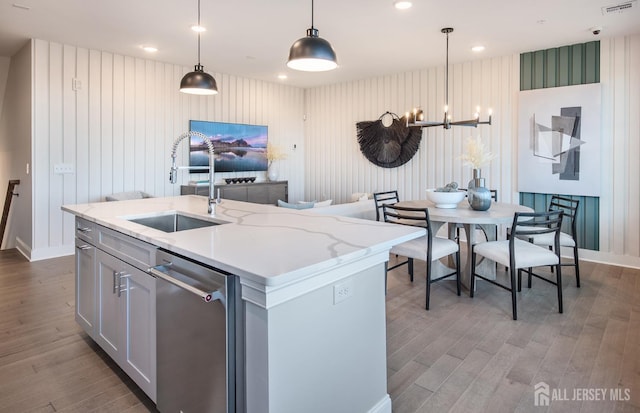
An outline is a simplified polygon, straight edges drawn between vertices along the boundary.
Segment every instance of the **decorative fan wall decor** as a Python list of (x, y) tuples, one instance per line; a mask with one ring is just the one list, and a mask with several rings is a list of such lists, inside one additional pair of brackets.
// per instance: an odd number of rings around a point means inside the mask
[[(358, 141), (361, 151), (366, 158), (377, 166), (388, 168), (393, 168), (403, 165), (411, 159), (419, 149), (419, 145), (422, 135), (422, 129), (419, 127), (406, 127), (406, 121), (401, 120), (396, 114), (387, 111), (375, 121), (362, 121), (357, 123), (357, 131)], [(386, 125), (384, 120), (388, 121), (388, 117), (391, 117), (391, 123)]]

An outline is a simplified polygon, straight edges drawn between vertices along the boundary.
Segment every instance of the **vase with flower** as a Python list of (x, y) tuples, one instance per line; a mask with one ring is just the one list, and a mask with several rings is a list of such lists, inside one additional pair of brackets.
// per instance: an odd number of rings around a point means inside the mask
[(269, 181), (277, 181), (279, 176), (279, 170), (276, 161), (286, 159), (286, 155), (279, 146), (269, 142), (267, 145), (266, 156), (268, 163), (267, 176)]
[(464, 164), (473, 168), (473, 178), (469, 181), (467, 191), (468, 193), (467, 198), (472, 209), (477, 210), (484, 211), (489, 209), (491, 205), (491, 191), (485, 187), (485, 179), (481, 177), (481, 166), (487, 164), (496, 157), (496, 156), (486, 149), (479, 136), (475, 138), (467, 138), (466, 151), (460, 158), (463, 160)]

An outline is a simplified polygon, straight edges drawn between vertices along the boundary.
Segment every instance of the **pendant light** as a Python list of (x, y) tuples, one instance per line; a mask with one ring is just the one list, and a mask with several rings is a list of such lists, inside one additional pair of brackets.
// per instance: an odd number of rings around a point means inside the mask
[(319, 37), (318, 31), (313, 25), (314, 9), (312, 0), (311, 21), (311, 28), (307, 29), (307, 36), (299, 39), (291, 46), (287, 66), (293, 69), (303, 71), (327, 71), (337, 68), (337, 60), (335, 52), (329, 42)]
[[(198, 64), (194, 66), (194, 71), (187, 73), (182, 79), (180, 85), (180, 92), (198, 95), (214, 95), (218, 93), (216, 81), (211, 75), (205, 72), (203, 67), (200, 62), (200, 31), (198, 31)], [(198, 0), (198, 27), (200, 27), (200, 0)]]
[(489, 108), (488, 115), (488, 120), (484, 121), (480, 121), (480, 107), (476, 109), (473, 119), (453, 121), (449, 113), (449, 95), (448, 91), (449, 81), (449, 34), (453, 32), (454, 28), (442, 28), (441, 32), (446, 35), (446, 53), (445, 76), (445, 95), (444, 116), (442, 121), (428, 121), (424, 120), (424, 113), (422, 109), (418, 108), (414, 108), (412, 112), (407, 112), (405, 116), (407, 127), (420, 127), (424, 128), (428, 127), (441, 126), (445, 129), (449, 129), (453, 126), (467, 126), (476, 127), (479, 125), (491, 125), (492, 117), (492, 112)]

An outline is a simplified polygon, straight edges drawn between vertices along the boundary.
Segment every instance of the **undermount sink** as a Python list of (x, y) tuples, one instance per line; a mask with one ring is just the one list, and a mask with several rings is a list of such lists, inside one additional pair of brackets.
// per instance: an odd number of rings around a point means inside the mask
[(156, 229), (167, 233), (219, 225), (222, 223), (204, 219), (196, 218), (178, 213), (173, 212), (166, 214), (132, 218), (127, 218), (128, 221)]

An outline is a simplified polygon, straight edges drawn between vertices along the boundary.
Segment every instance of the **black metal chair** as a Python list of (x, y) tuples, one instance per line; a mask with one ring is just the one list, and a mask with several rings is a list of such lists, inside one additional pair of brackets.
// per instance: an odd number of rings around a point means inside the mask
[(376, 220), (381, 221), (382, 216), (381, 211), (382, 213), (382, 206), (385, 204), (394, 204), (399, 202), (398, 190), (391, 190), (393, 191), (378, 192), (373, 194), (374, 201), (376, 210)]
[[(391, 191), (387, 191), (374, 193), (373, 196), (375, 206), (376, 214), (376, 220), (379, 221), (383, 220), (382, 211), (383, 205), (388, 204), (394, 204), (399, 202), (398, 190), (393, 190)], [(408, 271), (410, 276), (410, 279), (413, 283), (413, 259), (408, 257), (406, 261), (401, 262), (388, 269), (390, 270), (396, 268), (407, 263), (408, 267)], [(395, 254), (397, 259), (398, 255), (399, 254)]]
[[(433, 231), (431, 231), (431, 222), (429, 216), (428, 208), (417, 208), (403, 207), (387, 204), (382, 205), (384, 221), (401, 225), (410, 225), (424, 227), (427, 233), (421, 237), (395, 246), (391, 249), (391, 253), (395, 253), (399, 255), (406, 256), (410, 259), (418, 259), (426, 262), (426, 303), (425, 308), (429, 311), (430, 299), (430, 285), (434, 282), (439, 281), (450, 276), (455, 275), (456, 279), (457, 295), (461, 295), (460, 272), (459, 274), (460, 262), (459, 246), (455, 241), (444, 238), (433, 236)], [(435, 279), (431, 278), (431, 273), (432, 261), (445, 257), (455, 253), (456, 268), (454, 272), (439, 277)], [(387, 269), (385, 273), (385, 288), (386, 286), (386, 272), (403, 264), (399, 264)], [(411, 274), (411, 282), (414, 278)]]
[[(578, 250), (576, 234), (576, 217), (579, 204), (579, 200), (573, 199), (559, 195), (553, 195), (549, 203), (548, 211), (563, 211), (563, 229), (567, 229), (567, 231), (561, 231), (560, 236), (560, 247), (565, 247), (572, 248), (573, 252), (573, 262), (560, 263), (563, 266), (572, 266), (575, 268), (576, 282), (577, 287), (580, 287), (579, 265)], [(551, 250), (554, 246), (554, 239), (550, 234), (526, 235), (520, 237), (536, 245), (547, 247)]]
[[(470, 296), (474, 297), (475, 281), (476, 277), (511, 292), (513, 320), (517, 320), (516, 285), (516, 269), (517, 271), (517, 292), (521, 291), (521, 279), (523, 270), (528, 274), (528, 287), (531, 288), (532, 276), (541, 279), (557, 286), (559, 312), (563, 313), (562, 296), (562, 283), (559, 246), (563, 211), (548, 211), (550, 212), (526, 213), (515, 213), (513, 221), (511, 235), (509, 240), (480, 243), (473, 246), (472, 263), (472, 272), (470, 286)], [(506, 286), (476, 273), (476, 264), (478, 255), (492, 260), (509, 268), (510, 285)], [(553, 251), (526, 241), (520, 238), (545, 234), (550, 234), (553, 240), (554, 247)], [(556, 266), (556, 280), (554, 281), (533, 273), (532, 268), (541, 266)]]

